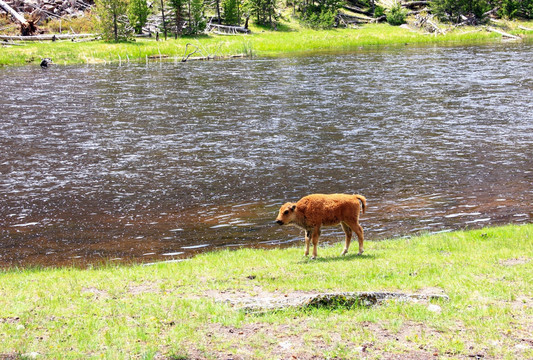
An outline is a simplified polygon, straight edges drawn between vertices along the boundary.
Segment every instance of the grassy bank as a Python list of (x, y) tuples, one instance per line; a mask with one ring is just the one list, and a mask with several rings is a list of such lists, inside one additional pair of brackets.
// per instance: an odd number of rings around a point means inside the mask
[[(263, 359), (352, 358), (461, 358), (533, 358), (533, 224), (440, 234), (378, 242), (367, 241), (365, 255), (339, 257), (341, 245), (319, 248), (319, 259), (312, 261), (302, 257), (303, 249), (224, 251), (204, 254), (184, 262), (151, 266), (123, 266), (83, 270), (70, 268), (52, 269), (8, 270), (0, 273), (0, 359), (16, 359), (34, 356), (45, 359), (184, 359), (203, 358)], [(220, 300), (231, 299), (237, 300), (273, 297), (283, 298), (305, 293), (380, 290), (410, 292), (445, 292), (451, 300), (413, 303), (394, 302), (368, 307), (357, 306), (285, 310), (258, 314), (247, 314)]]
[[(208, 56), (224, 56), (242, 54), (260, 56), (274, 56), (323, 51), (352, 51), (367, 47), (400, 45), (443, 44), (475, 43), (497, 41), (501, 39), (501, 35), (478, 28), (463, 28), (438, 36), (424, 34), (386, 24), (375, 24), (365, 25), (355, 29), (343, 29), (316, 31), (303, 28), (291, 22), (280, 26), (278, 32), (254, 27), (253, 35), (231, 36), (207, 35), (191, 38), (170, 39), (166, 41), (155, 41), (155, 39), (138, 39), (134, 42), (126, 43), (106, 43), (101, 41), (74, 43), (69, 41), (57, 42), (26, 43), (22, 46), (3, 47), (0, 53), (0, 65), (10, 65), (39, 64), (41, 59), (45, 57), (52, 58), (55, 63), (65, 65), (70, 64), (136, 62), (150, 61), (149, 57), (160, 56), (181, 59), (184, 55), (188, 42), (201, 49), (197, 55)], [(533, 38), (533, 31), (520, 30), (515, 23), (515, 29), (510, 31), (528, 38)], [(533, 24), (524, 24), (533, 28)]]

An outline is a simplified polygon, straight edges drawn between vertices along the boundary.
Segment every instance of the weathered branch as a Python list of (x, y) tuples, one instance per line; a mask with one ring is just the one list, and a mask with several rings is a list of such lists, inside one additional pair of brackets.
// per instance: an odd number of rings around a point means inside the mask
[[(184, 57), (182, 58), (181, 62), (186, 62), (189, 58), (192, 55), (200, 51), (200, 49), (196, 46), (189, 43), (186, 44), (186, 45)], [(188, 48), (189, 46), (197, 48), (196, 49), (194, 52), (190, 53), (187, 54)]]
[(493, 32), (497, 33), (501, 35), (504, 37), (514, 40), (522, 40), (520, 37), (513, 35), (497, 29), (491, 27), (487, 27), (487, 30)]

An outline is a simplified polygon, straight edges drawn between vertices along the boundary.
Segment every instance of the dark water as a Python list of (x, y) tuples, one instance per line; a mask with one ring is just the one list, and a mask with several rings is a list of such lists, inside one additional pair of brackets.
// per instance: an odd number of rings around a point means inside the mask
[[(149, 262), (186, 257), (201, 251), (245, 245), (270, 247), (296, 243), (304, 238), (297, 229), (274, 227), (273, 221), (281, 204), (313, 192), (361, 193), (367, 197), (369, 209), (361, 220), (368, 240), (426, 232), (509, 223), (532, 222), (533, 212), (533, 45), (516, 44), (478, 47), (399, 49), (283, 59), (261, 59), (215, 62), (163, 63), (117, 66), (52, 67), (46, 71), (36, 67), (0, 68), (0, 266), (90, 263), (113, 259)], [(323, 241), (336, 242), (344, 237), (340, 227), (324, 231)]]

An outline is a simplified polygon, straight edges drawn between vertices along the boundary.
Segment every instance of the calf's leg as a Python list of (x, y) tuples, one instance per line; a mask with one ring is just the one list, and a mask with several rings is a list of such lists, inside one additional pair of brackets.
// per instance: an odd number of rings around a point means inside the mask
[(311, 239), (313, 244), (313, 254), (312, 259), (316, 259), (317, 255), (317, 251), (318, 241), (320, 234), (320, 229), (314, 229), (312, 233)]
[(346, 221), (347, 225), (355, 232), (358, 238), (359, 248), (359, 253), (357, 254), (361, 255), (364, 251), (363, 246), (364, 239), (364, 235), (362, 227), (361, 227), (358, 222), (356, 218), (355, 220)]
[(346, 223), (342, 222), (341, 221), (341, 225), (345, 233), (345, 246), (341, 254), (342, 256), (346, 254), (347, 253), (351, 242), (352, 234), (352, 230)]
[(309, 255), (310, 239), (311, 235), (311, 231), (306, 231), (305, 234), (305, 251), (304, 256), (308, 256)]

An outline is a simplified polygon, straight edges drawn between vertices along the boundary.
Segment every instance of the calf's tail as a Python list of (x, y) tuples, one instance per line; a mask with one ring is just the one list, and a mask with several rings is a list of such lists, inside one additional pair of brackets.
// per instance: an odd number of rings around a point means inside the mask
[(354, 196), (361, 202), (362, 208), (362, 213), (365, 213), (366, 207), (366, 198), (364, 196), (357, 194)]

